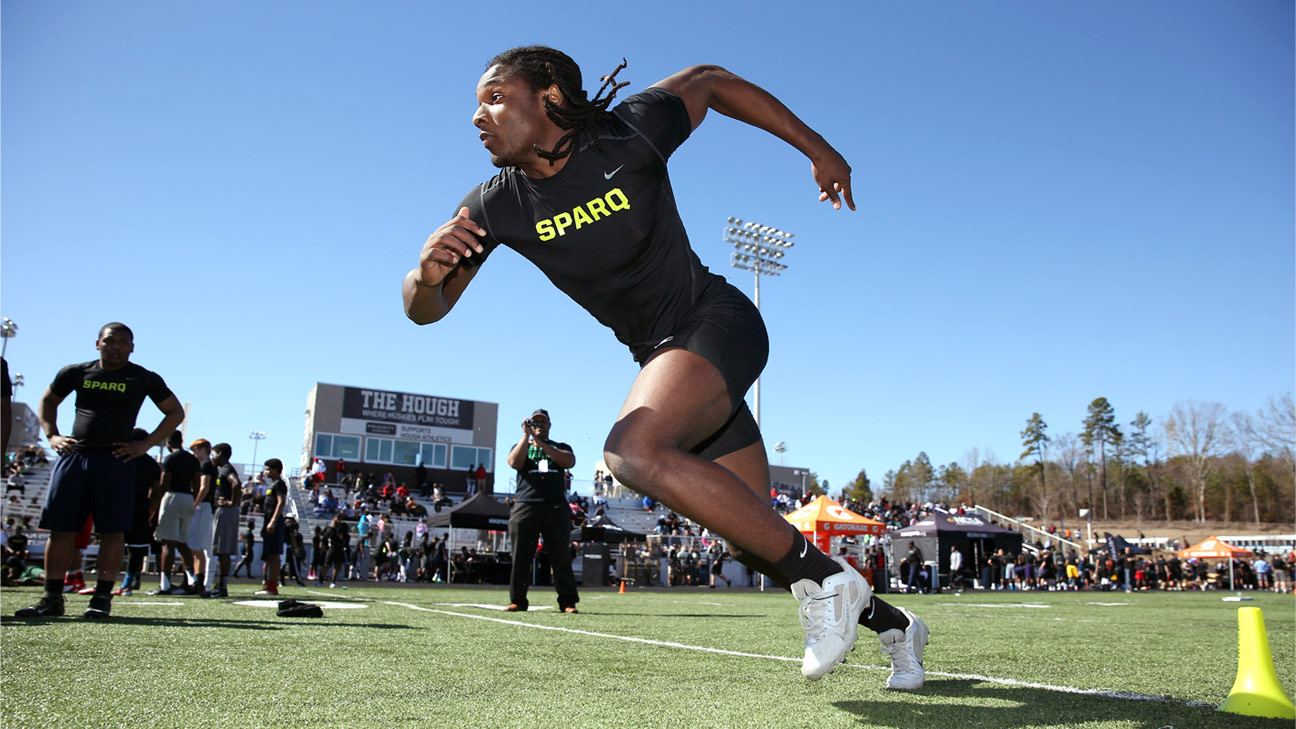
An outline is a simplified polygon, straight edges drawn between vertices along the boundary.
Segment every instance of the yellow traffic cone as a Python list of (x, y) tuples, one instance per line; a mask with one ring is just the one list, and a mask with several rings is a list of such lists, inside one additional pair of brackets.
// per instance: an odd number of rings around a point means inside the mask
[(1219, 710), (1237, 714), (1264, 717), (1296, 719), (1296, 706), (1284, 691), (1278, 679), (1274, 665), (1261, 609), (1254, 607), (1243, 607), (1238, 609), (1239, 633), (1239, 653), (1238, 670), (1234, 686), (1226, 700), (1219, 706)]

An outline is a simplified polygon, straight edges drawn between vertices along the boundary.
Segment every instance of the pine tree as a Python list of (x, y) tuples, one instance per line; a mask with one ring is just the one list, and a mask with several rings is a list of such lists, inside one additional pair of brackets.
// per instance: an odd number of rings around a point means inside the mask
[[(1117, 445), (1122, 437), (1119, 429), (1115, 423), (1114, 410), (1105, 397), (1098, 397), (1088, 406), (1088, 414), (1083, 423), (1085, 428), (1081, 436), (1087, 447), (1097, 444), (1100, 476), (1099, 481), (1103, 505), (1103, 520), (1109, 519), (1107, 496), (1106, 457), (1106, 447)], [(1091, 494), (1090, 508), (1093, 507)]]
[[(1048, 503), (1045, 461), (1045, 445), (1051, 441), (1046, 433), (1047, 427), (1040, 414), (1036, 411), (1027, 422), (1026, 429), (1021, 432), (1022, 442), (1025, 449), (1020, 458), (1024, 459), (1034, 456), (1036, 460), (1034, 464), (1029, 466), (1029, 470), (1039, 475), (1041, 494), (1041, 503)], [(1050, 515), (1046, 513), (1040, 515), (1043, 520), (1047, 522)]]

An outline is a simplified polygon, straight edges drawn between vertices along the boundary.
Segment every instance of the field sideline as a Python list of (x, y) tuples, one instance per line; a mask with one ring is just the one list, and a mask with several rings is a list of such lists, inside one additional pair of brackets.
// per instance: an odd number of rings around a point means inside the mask
[[(539, 608), (523, 615), (500, 612), (508, 594), (502, 590), (366, 586), (343, 590), (288, 588), (283, 596), (326, 604), (324, 619), (282, 619), (252, 598), (253, 585), (231, 585), (231, 601), (138, 596), (115, 599), (113, 620), (101, 624), (79, 618), (87, 597), (68, 597), (69, 617), (49, 621), (0, 621), (0, 722), (6, 727), (648, 727), (1185, 727), (1291, 727), (1291, 722), (1254, 719), (1215, 712), (1234, 681), (1237, 656), (1237, 606), (1262, 607), (1280, 678), (1290, 695), (1296, 687), (1296, 598), (1265, 593), (1249, 603), (1222, 603), (1221, 594), (1001, 593), (891, 597), (895, 603), (917, 611), (932, 628), (927, 687), (911, 694), (884, 691), (885, 664), (872, 634), (864, 631), (847, 667), (817, 683), (799, 676), (800, 641), (795, 602), (785, 594), (744, 590), (584, 591), (579, 616)], [(5, 616), (38, 598), (39, 588), (8, 588), (0, 592), (0, 608)], [(546, 607), (550, 588), (537, 588), (533, 606)]]

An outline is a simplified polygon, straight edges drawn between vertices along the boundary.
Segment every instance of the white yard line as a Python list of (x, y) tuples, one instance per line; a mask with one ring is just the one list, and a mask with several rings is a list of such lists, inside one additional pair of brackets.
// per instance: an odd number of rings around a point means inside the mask
[[(800, 658), (752, 653), (699, 646), (675, 642), (595, 632), (565, 627), (535, 624), (516, 620), (425, 607), (395, 601), (373, 600), (373, 602), (419, 611), (534, 629), (551, 631), (677, 649), (747, 658), (755, 658), (785, 662), (801, 662)], [(1055, 685), (975, 674), (950, 673), (928, 670), (927, 676), (977, 681), (1017, 687), (1041, 689), (1054, 692), (1138, 701), (1146, 701), (1215, 708), (1215, 704), (1127, 692), (1122, 692)], [(889, 666), (848, 663), (842, 667), (868, 670), (889, 671)], [(366, 598), (352, 598), (360, 601)]]

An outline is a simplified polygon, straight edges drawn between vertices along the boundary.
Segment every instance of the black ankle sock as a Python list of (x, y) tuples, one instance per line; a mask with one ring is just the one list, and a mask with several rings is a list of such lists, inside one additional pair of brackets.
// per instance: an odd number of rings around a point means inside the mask
[(898, 609), (872, 595), (870, 605), (860, 614), (859, 624), (877, 633), (896, 628), (903, 630), (909, 626), (909, 618)]
[(64, 582), (64, 579), (48, 579), (44, 580), (44, 596), (51, 599), (62, 599)]
[(771, 565), (791, 583), (795, 583), (803, 579), (810, 579), (820, 584), (828, 577), (842, 571), (841, 566), (826, 556), (816, 547), (808, 542), (799, 532), (792, 547), (787, 554)]
[(95, 591), (95, 595), (112, 597), (111, 596), (115, 582), (114, 580), (105, 580), (101, 579), (96, 582)]

